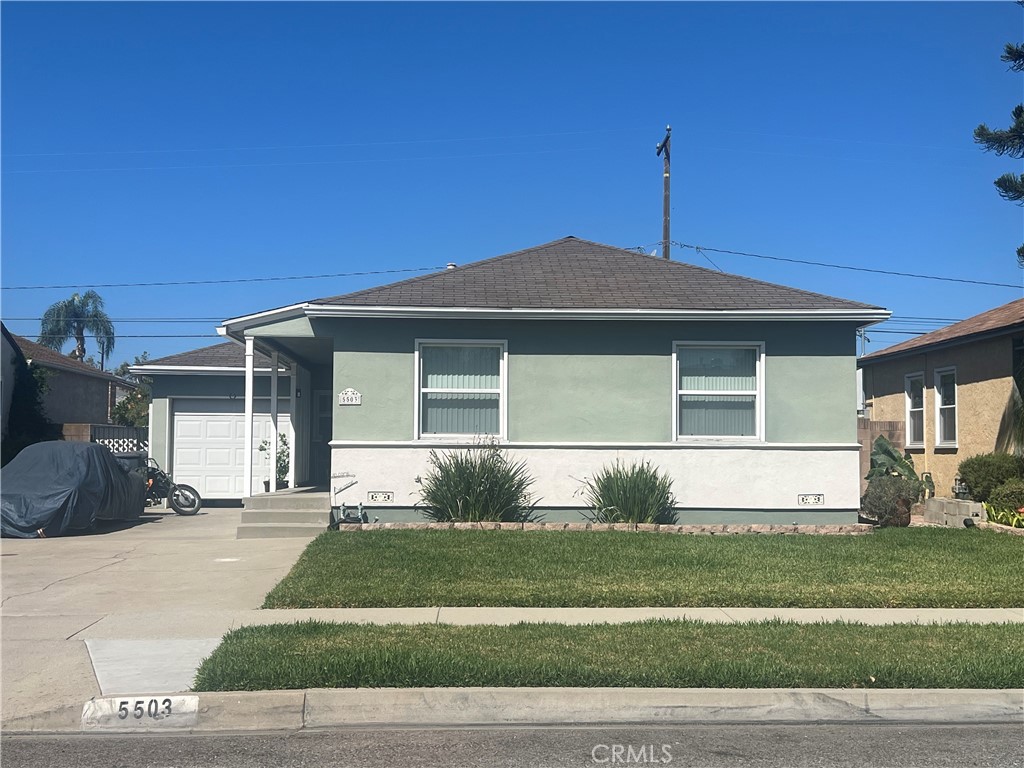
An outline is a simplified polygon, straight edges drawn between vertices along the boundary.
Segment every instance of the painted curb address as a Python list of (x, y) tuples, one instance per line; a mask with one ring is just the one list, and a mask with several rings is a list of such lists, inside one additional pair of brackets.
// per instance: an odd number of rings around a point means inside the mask
[(990, 690), (910, 689), (696, 689), (537, 688), (330, 689), (105, 697), (88, 701), (83, 708), (81, 730), (90, 732), (295, 730), (390, 725), (433, 726), (649, 723), (670, 724), (721, 722), (1024, 722), (1024, 689)]

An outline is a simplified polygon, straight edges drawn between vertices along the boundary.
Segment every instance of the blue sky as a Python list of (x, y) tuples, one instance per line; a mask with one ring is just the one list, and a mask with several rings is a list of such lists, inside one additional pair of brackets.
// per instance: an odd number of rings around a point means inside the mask
[[(421, 272), (178, 287), (164, 282), (408, 270), (472, 261), (572, 235), (623, 247), (656, 246), (661, 237), (661, 162), (654, 152), (668, 122), (673, 126), (672, 239), (709, 248), (1009, 284), (993, 287), (884, 276), (715, 253), (707, 255), (724, 271), (885, 306), (902, 318), (964, 318), (1024, 295), (1014, 251), (1024, 238), (1022, 209), (998, 198), (991, 181), (1022, 162), (985, 154), (971, 140), (974, 126), (1007, 127), (1024, 82), (998, 59), (1005, 43), (1024, 40), (1024, 10), (1008, 1), (979, 3), (452, 3), (2, 3), (2, 316), (13, 332), (35, 337), (44, 308), (75, 289), (15, 290), (22, 286), (143, 282), (148, 288), (98, 287), (119, 334), (112, 364), (146, 351), (155, 357), (206, 345), (219, 319), (383, 283)], [(879, 329), (934, 329), (942, 321), (894, 320)], [(872, 350), (907, 336), (869, 331)], [(672, 257), (711, 268), (702, 255), (674, 247)]]

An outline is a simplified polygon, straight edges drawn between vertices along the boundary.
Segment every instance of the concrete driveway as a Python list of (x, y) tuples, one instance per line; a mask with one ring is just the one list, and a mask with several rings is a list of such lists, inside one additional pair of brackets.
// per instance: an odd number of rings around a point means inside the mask
[(65, 729), (79, 720), (83, 703), (93, 696), (142, 691), (150, 687), (163, 691), (187, 690), (195, 665), (235, 623), (233, 611), (241, 615), (260, 606), (265, 595), (288, 571), (309, 541), (305, 539), (235, 539), (242, 510), (211, 508), (192, 518), (169, 513), (146, 514), (138, 524), (102, 528), (93, 535), (37, 540), (3, 539), (0, 543), (0, 582), (3, 591), (0, 612), (0, 654), (2, 658), (2, 720), (4, 729), (43, 728)]

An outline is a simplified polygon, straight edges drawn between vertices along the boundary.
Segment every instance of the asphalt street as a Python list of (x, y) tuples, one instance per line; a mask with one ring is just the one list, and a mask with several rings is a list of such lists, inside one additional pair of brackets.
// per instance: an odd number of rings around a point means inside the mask
[(0, 745), (3, 768), (282, 768), (423, 768), (434, 765), (455, 768), (549, 768), (630, 765), (664, 765), (706, 768), (1019, 768), (1024, 767), (1024, 730), (1021, 725), (746, 725), (556, 728), (359, 729), (285, 734), (150, 736), (41, 736), (5, 737)]

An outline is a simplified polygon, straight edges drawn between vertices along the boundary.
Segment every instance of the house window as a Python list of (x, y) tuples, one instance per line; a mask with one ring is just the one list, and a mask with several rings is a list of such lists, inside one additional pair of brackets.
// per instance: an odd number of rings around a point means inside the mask
[(937, 436), (936, 445), (940, 447), (945, 446), (956, 446), (957, 442), (956, 385), (956, 368), (947, 368), (935, 370), (936, 412)]
[(923, 447), (924, 443), (924, 373), (915, 373), (905, 376), (906, 408), (906, 417), (907, 443), (908, 447)]
[(505, 346), (503, 342), (419, 342), (417, 350), (418, 382), (417, 405), (417, 428), (420, 437), (472, 436), (483, 435), (502, 437), (504, 433), (504, 390)]
[(703, 437), (725, 437), (758, 438), (761, 434), (762, 375), (761, 371), (762, 345), (738, 344), (698, 344), (686, 343), (675, 346), (676, 438)]

